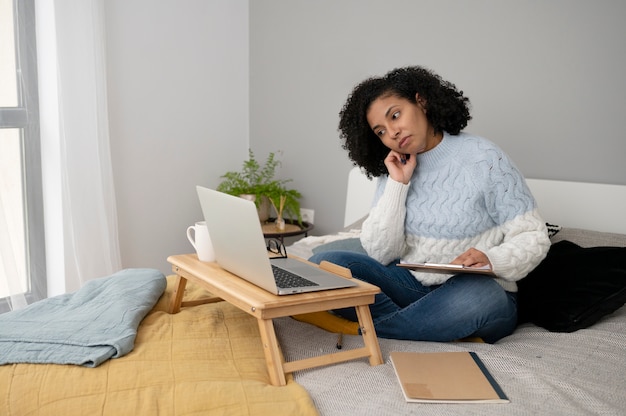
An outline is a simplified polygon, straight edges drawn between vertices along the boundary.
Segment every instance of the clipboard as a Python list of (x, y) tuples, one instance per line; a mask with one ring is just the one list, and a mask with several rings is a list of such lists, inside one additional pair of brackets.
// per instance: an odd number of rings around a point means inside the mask
[(469, 273), (495, 276), (492, 270), (489, 266), (477, 267), (468, 267), (456, 264), (445, 264), (424, 262), (426, 263), (398, 263), (396, 266), (420, 272), (439, 273), (450, 274)]

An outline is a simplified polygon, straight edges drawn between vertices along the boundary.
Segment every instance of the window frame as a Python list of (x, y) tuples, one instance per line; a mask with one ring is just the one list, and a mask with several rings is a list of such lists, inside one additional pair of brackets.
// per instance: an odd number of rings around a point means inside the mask
[[(22, 176), (24, 215), (26, 226), (26, 272), (29, 283), (25, 295), (28, 304), (47, 297), (47, 286), (42, 181), (41, 142), (39, 120), (39, 103), (36, 46), (35, 0), (13, 0), (16, 60), (18, 92), (18, 107), (0, 107), (0, 128), (17, 128), (22, 130)], [(0, 299), (0, 313), (9, 310), (8, 299)]]

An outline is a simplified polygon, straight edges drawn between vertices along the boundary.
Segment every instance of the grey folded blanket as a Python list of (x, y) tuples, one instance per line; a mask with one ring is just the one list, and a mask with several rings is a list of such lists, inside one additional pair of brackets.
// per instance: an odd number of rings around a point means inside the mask
[(166, 282), (165, 276), (157, 270), (149, 269), (126, 269), (109, 276), (89, 281), (80, 289), (74, 293), (61, 295), (39, 301), (25, 308), (0, 315), (0, 365), (15, 363), (41, 363), (72, 364), (94, 368), (110, 358), (118, 358), (132, 351), (139, 324), (156, 303), (165, 290)]

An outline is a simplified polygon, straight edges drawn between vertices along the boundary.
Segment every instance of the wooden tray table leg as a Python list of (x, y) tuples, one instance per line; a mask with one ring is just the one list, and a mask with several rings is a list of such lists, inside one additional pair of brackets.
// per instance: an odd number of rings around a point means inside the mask
[(286, 385), (286, 379), (283, 367), (283, 360), (277, 339), (272, 319), (257, 319), (264, 349), (265, 357), (271, 384), (277, 386), (282, 386)]
[(174, 314), (180, 312), (183, 297), (185, 290), (187, 279), (179, 275), (177, 275), (174, 291), (170, 302), (169, 311), (170, 314)]
[(370, 354), (369, 357), (369, 362), (371, 366), (382, 364), (383, 360), (378, 341), (375, 331), (370, 310), (368, 305), (360, 305), (355, 307), (364, 343)]

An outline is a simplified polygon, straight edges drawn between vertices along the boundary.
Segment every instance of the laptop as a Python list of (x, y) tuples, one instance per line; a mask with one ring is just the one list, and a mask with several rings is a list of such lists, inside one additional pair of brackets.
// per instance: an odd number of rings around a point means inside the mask
[[(313, 265), (291, 258), (269, 258), (264, 236), (256, 207), (254, 202), (197, 185), (197, 191), (215, 254), (216, 262), (225, 270), (276, 295), (284, 295), (358, 286), (355, 282), (325, 271)], [(295, 275), (295, 280), (304, 279), (304, 283), (299, 283), (290, 287), (284, 287), (276, 281), (275, 273), (284, 273)]]

